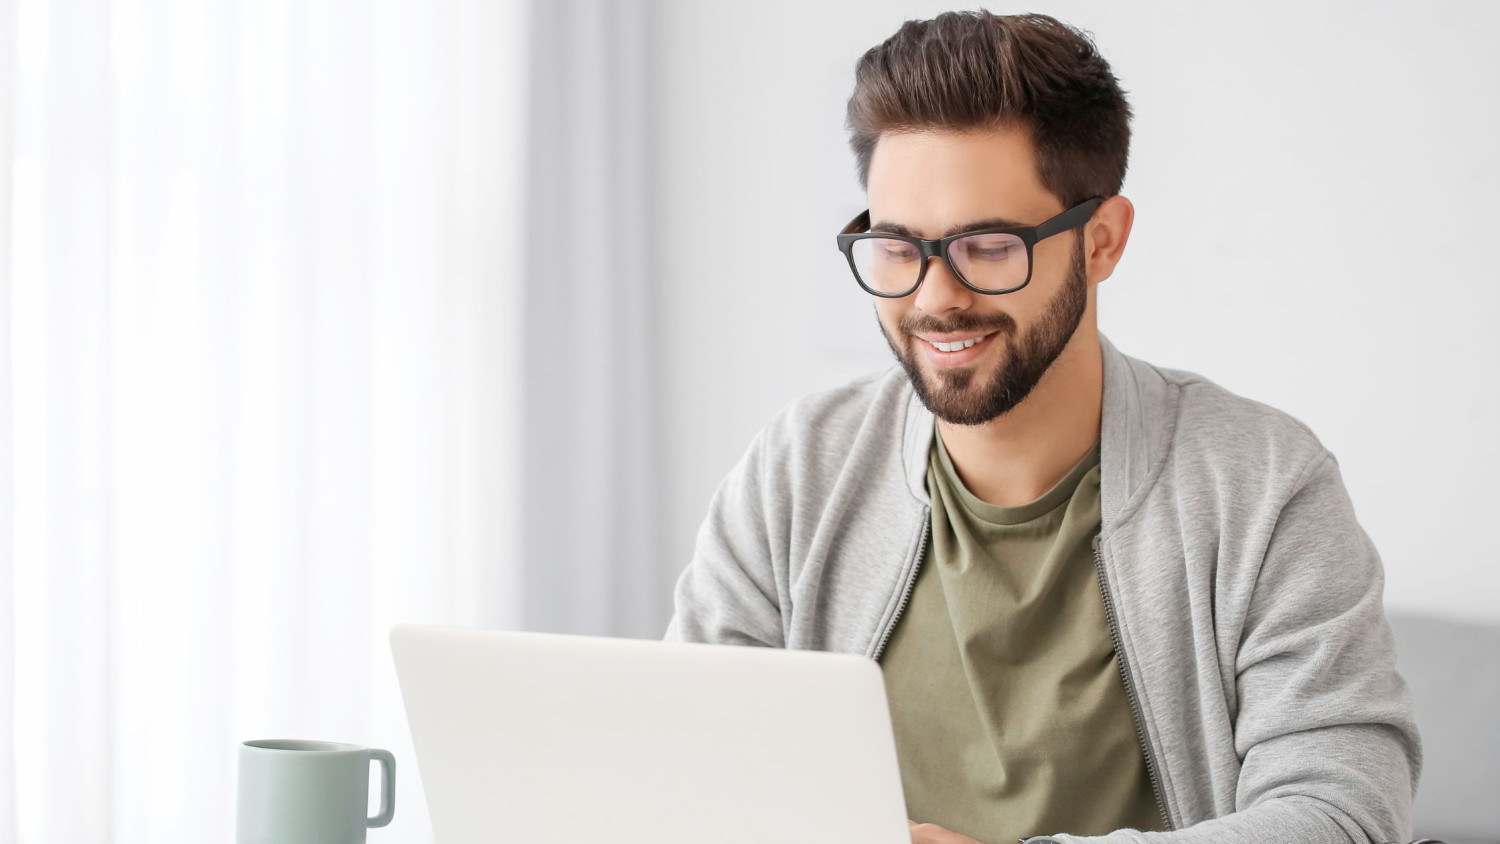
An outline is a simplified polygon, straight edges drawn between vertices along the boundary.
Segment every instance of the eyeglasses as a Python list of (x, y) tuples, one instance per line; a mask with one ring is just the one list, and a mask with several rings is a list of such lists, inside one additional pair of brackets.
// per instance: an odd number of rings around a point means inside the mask
[(1031, 277), (1035, 243), (1085, 224), (1105, 198), (1091, 198), (1034, 227), (994, 228), (931, 239), (868, 231), (871, 222), (868, 209), (849, 223), (836, 239), (861, 287), (877, 297), (898, 298), (912, 294), (924, 279), (931, 257), (940, 256), (962, 285), (980, 294), (994, 295), (1009, 293), (1025, 288)]

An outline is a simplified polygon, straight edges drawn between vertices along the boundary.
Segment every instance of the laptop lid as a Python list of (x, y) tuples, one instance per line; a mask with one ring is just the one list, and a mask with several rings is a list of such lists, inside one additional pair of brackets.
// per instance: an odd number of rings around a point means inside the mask
[(473, 844), (503, 840), (529, 841), (757, 844), (856, 842), (860, 844), (909, 844), (904, 802), (881, 671), (865, 657), (818, 652), (400, 625), (391, 632), (391, 644), (437, 844)]

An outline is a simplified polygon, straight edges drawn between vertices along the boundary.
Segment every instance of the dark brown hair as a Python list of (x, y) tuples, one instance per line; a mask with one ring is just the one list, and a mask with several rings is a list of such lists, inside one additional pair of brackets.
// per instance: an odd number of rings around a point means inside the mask
[(962, 131), (1012, 125), (1029, 130), (1041, 184), (1069, 207), (1090, 198), (1119, 194), (1127, 166), (1131, 111), (1123, 90), (1087, 34), (1041, 13), (1000, 17), (983, 10), (976, 12), (947, 12), (931, 20), (906, 22), (893, 36), (865, 53), (857, 63), (855, 89), (847, 108), (847, 121), (861, 185), (866, 187), (871, 158), (882, 133), (931, 130)]

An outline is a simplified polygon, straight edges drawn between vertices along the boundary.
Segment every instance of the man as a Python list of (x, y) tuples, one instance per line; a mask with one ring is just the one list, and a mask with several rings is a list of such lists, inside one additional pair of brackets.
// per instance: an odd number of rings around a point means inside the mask
[(1332, 455), (1295, 419), (1193, 376), (1125, 357), (1097, 333), (1096, 290), (1124, 255), (1134, 212), (1120, 192), (1128, 154), (1130, 108), (1108, 65), (1086, 36), (1044, 15), (997, 17), (981, 11), (910, 22), (860, 60), (847, 118), (869, 208), (837, 238), (856, 280), (869, 294), (899, 367), (793, 404), (771, 420), (717, 492), (678, 590), (669, 639), (865, 653), (883, 664), (914, 842), (999, 842), (1020, 839), (1191, 842), (1382, 842), (1407, 840), (1421, 748), (1382, 608), (1382, 564), (1355, 517)]

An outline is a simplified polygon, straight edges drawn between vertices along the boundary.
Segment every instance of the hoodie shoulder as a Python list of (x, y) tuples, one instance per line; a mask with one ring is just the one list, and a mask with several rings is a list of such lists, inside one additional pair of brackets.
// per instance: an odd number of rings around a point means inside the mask
[(1175, 458), (1199, 468), (1210, 468), (1226, 482), (1239, 478), (1241, 482), (1260, 477), (1271, 486), (1294, 484), (1313, 468), (1331, 456), (1308, 425), (1284, 410), (1233, 392), (1198, 373), (1155, 367), (1165, 380), (1177, 387), (1180, 398), (1173, 439)]
[(808, 444), (821, 443), (831, 445), (852, 440), (862, 429), (887, 421), (899, 421), (897, 411), (904, 412), (909, 385), (903, 371), (896, 365), (884, 370), (863, 375), (841, 385), (802, 396), (781, 408), (767, 424), (768, 433), (774, 441), (785, 443), (794, 442)]
[(766, 471), (780, 482), (796, 488), (822, 488), (842, 477), (884, 478), (891, 464), (901, 465), (901, 446), (907, 422), (912, 389), (903, 370), (895, 364), (885, 370), (861, 376), (842, 385), (803, 396), (782, 407), (765, 426), (760, 439)]

